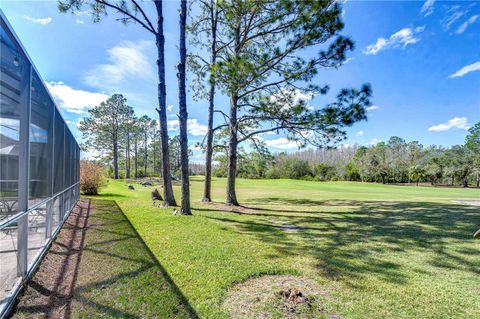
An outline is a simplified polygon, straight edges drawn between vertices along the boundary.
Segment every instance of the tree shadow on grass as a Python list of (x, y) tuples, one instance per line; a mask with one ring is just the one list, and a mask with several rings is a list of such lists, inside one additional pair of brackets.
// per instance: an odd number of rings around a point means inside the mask
[[(249, 201), (268, 206), (267, 208), (247, 206), (249, 213), (235, 212), (236, 218), (223, 214), (205, 216), (241, 233), (250, 235), (274, 247), (280, 255), (293, 256), (308, 256), (314, 259), (317, 271), (323, 276), (337, 280), (342, 280), (352, 285), (357, 285), (363, 276), (372, 274), (385, 281), (398, 284), (405, 284), (408, 280), (406, 268), (419, 273), (428, 271), (429, 267), (413, 267), (401, 258), (411, 258), (412, 254), (426, 254), (426, 263), (431, 267), (454, 269), (480, 276), (480, 268), (471, 256), (480, 255), (480, 248), (468, 245), (473, 242), (472, 234), (480, 224), (480, 215), (477, 207), (425, 202), (397, 202), (341, 200), (326, 200), (263, 198)], [(292, 210), (290, 206), (299, 207)], [(224, 213), (232, 213), (226, 209)]]
[(89, 317), (130, 318), (148, 318), (152, 317), (173, 318), (197, 318), (199, 317), (163, 267), (145, 244), (115, 201), (94, 199), (93, 204), (94, 210), (90, 215), (90, 203), (87, 212), (82, 211), (72, 220), (73, 214), (67, 221), (67, 226), (62, 231), (59, 239), (76, 238), (54, 244), (55, 249), (51, 249), (47, 256), (46, 265), (41, 265), (39, 270), (29, 283), (17, 307), (14, 316), (21, 318), (35, 316), (42, 316), (50, 318), (68, 318), (80, 316)]
[(115, 193), (100, 193), (100, 194), (88, 196), (88, 197), (93, 199), (116, 198), (126, 198), (127, 196), (121, 194)]

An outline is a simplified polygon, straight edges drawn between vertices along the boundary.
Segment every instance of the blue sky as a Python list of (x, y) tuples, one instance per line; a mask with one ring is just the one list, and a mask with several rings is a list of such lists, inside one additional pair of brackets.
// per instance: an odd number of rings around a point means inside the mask
[[(368, 121), (356, 124), (348, 130), (348, 140), (344, 143), (366, 145), (387, 139), (394, 134), (409, 141), (417, 140), (426, 145), (433, 144), (447, 146), (463, 143), (468, 127), (480, 120), (480, 2), (440, 2), (430, 1), (346, 1), (344, 7), (345, 34), (351, 36), (356, 44), (355, 50), (349, 54), (349, 59), (339, 70), (322, 70), (314, 81), (331, 84), (331, 95), (320, 98), (313, 97), (308, 103), (316, 108), (322, 107), (343, 87), (357, 87), (366, 82), (371, 83), (374, 95)], [(74, 124), (84, 116), (87, 109), (113, 93), (123, 93), (139, 115), (147, 114), (156, 119), (155, 47), (152, 36), (137, 25), (125, 26), (115, 20), (115, 15), (111, 14), (99, 24), (93, 24), (87, 12), (77, 15), (58, 13), (56, 1), (3, 1), (1, 7), (58, 102), (63, 114), (76, 136), (80, 135)], [(178, 107), (176, 70), (175, 66), (178, 61), (178, 17), (179, 1), (166, 1), (164, 5), (165, 14), (167, 103), (171, 105), (169, 115), (172, 136), (178, 132), (175, 114)], [(191, 143), (201, 140), (206, 126), (206, 101), (194, 101), (189, 93), (188, 103), (190, 119), (189, 127)], [(272, 151), (295, 151), (297, 146), (280, 135), (267, 135), (263, 136)], [(218, 96), (217, 105), (227, 105), (226, 97)]]

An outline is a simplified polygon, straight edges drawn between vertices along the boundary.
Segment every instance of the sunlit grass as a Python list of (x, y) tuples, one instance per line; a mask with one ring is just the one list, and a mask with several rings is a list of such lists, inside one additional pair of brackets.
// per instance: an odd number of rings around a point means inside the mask
[[(221, 304), (228, 288), (234, 283), (265, 273), (281, 273), (300, 274), (314, 279), (329, 289), (331, 295), (326, 302), (328, 307), (345, 318), (475, 318), (480, 312), (480, 245), (472, 239), (472, 234), (480, 225), (480, 213), (478, 208), (454, 204), (452, 200), (480, 198), (480, 190), (397, 186), (343, 182), (312, 182), (292, 180), (238, 180), (238, 196), (248, 214), (221, 211), (221, 206), (204, 205), (200, 202), (203, 184), (199, 178), (192, 178), (193, 217), (173, 216), (172, 209), (155, 208), (150, 199), (151, 187), (136, 186), (134, 191), (128, 190), (125, 181), (110, 181), (101, 198), (115, 200), (153, 253), (200, 316), (204, 318), (228, 318)], [(223, 202), (225, 180), (216, 178), (213, 183), (213, 200)], [(177, 200), (180, 195), (176, 187)]]

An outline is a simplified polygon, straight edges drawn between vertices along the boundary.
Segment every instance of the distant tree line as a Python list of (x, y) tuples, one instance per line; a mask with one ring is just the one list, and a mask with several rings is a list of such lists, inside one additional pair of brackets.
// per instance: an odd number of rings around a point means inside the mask
[[(245, 178), (285, 178), (324, 181), (334, 181), (338, 180), (385, 183), (428, 183), (433, 186), (444, 185), (458, 185), (466, 187), (470, 185), (480, 186), (480, 122), (470, 129), (464, 145), (457, 145), (447, 148), (433, 145), (425, 147), (416, 141), (408, 142), (399, 137), (393, 136), (386, 142), (381, 142), (371, 146), (351, 146), (334, 149), (311, 149), (288, 154), (286, 153), (271, 154), (267, 152), (242, 152), (239, 157), (238, 176)], [(214, 175), (220, 177), (226, 176), (226, 156), (220, 154), (216, 158), (218, 164), (214, 170)]]
[[(157, 121), (146, 115), (137, 116), (132, 107), (127, 105), (127, 100), (120, 94), (115, 94), (104, 102), (88, 111), (88, 115), (80, 121), (78, 127), (85, 141), (82, 147), (85, 151), (91, 152), (92, 157), (106, 166), (109, 176), (116, 179), (121, 178), (139, 178), (152, 176), (161, 177), (162, 158), (159, 154), (161, 148), (159, 126)], [(181, 161), (180, 139), (178, 135), (169, 138), (169, 166), (173, 176), (180, 177)]]

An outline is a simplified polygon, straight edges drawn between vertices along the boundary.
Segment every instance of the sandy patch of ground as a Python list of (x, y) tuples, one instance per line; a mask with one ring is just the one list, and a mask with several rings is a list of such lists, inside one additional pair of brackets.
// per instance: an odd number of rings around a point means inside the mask
[(288, 275), (266, 275), (259, 277), (250, 279), (244, 282), (237, 284), (230, 289), (224, 303), (224, 307), (229, 311), (231, 319), (243, 319), (250, 318), (263, 319), (284, 318), (293, 319), (306, 318), (328, 318), (332, 319), (341, 318), (340, 316), (328, 312), (324, 307), (324, 300), (329, 297), (326, 288), (321, 286), (311, 279)]

